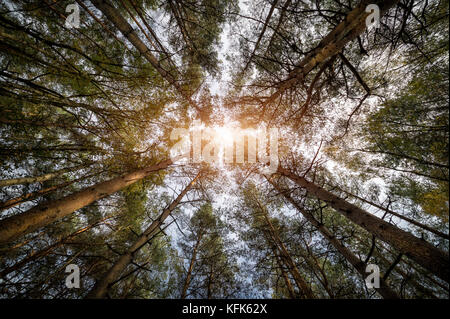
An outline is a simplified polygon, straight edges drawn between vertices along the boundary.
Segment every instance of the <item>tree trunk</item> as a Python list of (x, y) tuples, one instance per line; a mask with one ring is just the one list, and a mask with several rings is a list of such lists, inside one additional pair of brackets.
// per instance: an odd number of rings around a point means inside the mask
[(11, 208), (28, 201), (30, 201), (40, 196), (42, 196), (54, 191), (62, 189), (72, 184), (88, 178), (92, 177), (101, 173), (102, 172), (91, 174), (86, 176), (53, 186), (33, 192), (24, 194), (18, 197), (13, 198), (1, 203), (0, 204), (0, 210), (3, 210)]
[(292, 173), (279, 166), (278, 173), (289, 178), (301, 187), (306, 189), (312, 195), (325, 202), (349, 219), (369, 232), (397, 249), (405, 255), (432, 272), (440, 278), (448, 282), (449, 280), (449, 254), (435, 247), (429, 243), (377, 217), (354, 205), (344, 200), (315, 184), (308, 181), (304, 178)]
[(172, 164), (170, 159), (140, 170), (135, 171), (92, 186), (58, 200), (47, 203), (43, 203), (34, 207), (23, 213), (6, 218), (0, 221), (0, 244), (6, 244), (24, 235), (64, 217), (77, 210), (86, 206), (99, 199), (103, 198), (124, 188), (148, 176), (152, 173), (166, 168)]
[(180, 30), (185, 43), (188, 47), (191, 52), (195, 52), (195, 48), (193, 44), (190, 40), (190, 38), (185, 27), (184, 23), (183, 23), (180, 9), (178, 8), (178, 4), (173, 2), (172, 0), (168, 0), (169, 5), (173, 15)]
[(270, 233), (274, 242), (277, 246), (293, 277), (298, 287), (305, 297), (311, 299), (315, 298), (313, 293), (301, 275), (298, 269), (288, 251), (276, 232), (266, 213), (264, 214), (265, 219), (270, 230)]
[(340, 188), (337, 189), (341, 191), (348, 195), (358, 199), (368, 204), (378, 208), (384, 211), (389, 214), (393, 215), (410, 223), (416, 226), (433, 233), (438, 236), (448, 240), (450, 239), (449, 235), (434, 229), (428, 226), (418, 222), (412, 219), (397, 213), (387, 208), (382, 207), (382, 206), (365, 199), (359, 196), (346, 191)]
[[(422, 285), (409, 275), (403, 271), (400, 267), (395, 267), (394, 271), (396, 272), (404, 278), (406, 282), (410, 282), (415, 288), (423, 293), (428, 296), (434, 299), (438, 299), (432, 290)], [(388, 264), (392, 264), (392, 261), (388, 260), (383, 254), (377, 253), (377, 256), (381, 259), (386, 263)]]
[(181, 299), (185, 299), (186, 298), (187, 290), (189, 286), (191, 278), (193, 268), (195, 261), (198, 248), (199, 247), (202, 236), (202, 234), (200, 234), (194, 247), (187, 274), (183, 287), (182, 293), (181, 295)]
[(287, 267), (300, 291), (305, 297), (311, 299), (315, 298), (313, 293), (301, 275), (298, 269), (288, 251), (276, 232), (270, 220), (266, 209), (260, 202), (256, 196), (253, 197), (258, 206), (263, 217), (265, 221), (267, 228), (265, 231), (270, 238), (266, 237), (267, 240), (275, 245), (280, 253), (283, 261), (286, 263)]
[(276, 249), (274, 245), (271, 245), (272, 250), (274, 255), (276, 259), (277, 264), (280, 270), (281, 274), (283, 278), (290, 297), (292, 299), (298, 299), (297, 295), (294, 290), (290, 280), (284, 268), (284, 264), (283, 264), (281, 256), (278, 254)]
[(207, 291), (207, 299), (212, 299), (212, 295), (213, 279), (213, 264), (210, 264), (210, 270), (208, 278)]
[(281, 9), (279, 15), (278, 21), (276, 26), (273, 30), (273, 33), (270, 39), (265, 52), (264, 56), (268, 56), (274, 40), (277, 35), (282, 24), (284, 19), (287, 8), (290, 6), (291, 2), (291, 0), (287, 0)]
[[(272, 180), (268, 179), (268, 180), (280, 194), (283, 194), (286, 199), (324, 236), (333, 246), (336, 250), (340, 252), (346, 259), (364, 278), (368, 275), (365, 271), (365, 263), (362, 261), (355, 255), (336, 238), (329, 230), (326, 226), (317, 221), (313, 215), (309, 213), (305, 210), (301, 208), (297, 202), (293, 200), (293, 198), (281, 190)], [(391, 289), (385, 282), (381, 277), (380, 280), (380, 288), (377, 288), (377, 292), (385, 299), (400, 299), (396, 292)]]
[(316, 48), (300, 61), (290, 73), (285, 80), (281, 81), (277, 89), (263, 104), (266, 105), (271, 103), (287, 89), (294, 86), (301, 80), (305, 78), (307, 74), (319, 64), (338, 53), (350, 42), (363, 33), (366, 28), (366, 18), (370, 13), (365, 12), (365, 9), (368, 4), (375, 4), (379, 6), (380, 10), (380, 17), (390, 8), (400, 0), (363, 0), (356, 8), (349, 12), (343, 21), (339, 24), (326, 36), (322, 40)]
[(194, 107), (197, 111), (201, 111), (195, 102), (191, 99), (189, 95), (176, 81), (171, 74), (162, 68), (159, 62), (156, 58), (150, 51), (150, 50), (141, 40), (130, 24), (121, 16), (119, 11), (106, 0), (92, 0), (91, 2), (102, 12), (131, 43), (150, 63), (164, 79), (168, 81), (189, 104)]
[(196, 176), (177, 197), (161, 214), (139, 237), (132, 246), (128, 249), (126, 253), (121, 256), (99, 281), (98, 280), (86, 297), (90, 299), (98, 299), (103, 298), (106, 296), (109, 286), (117, 280), (122, 272), (132, 261), (135, 253), (147, 243), (157, 229), (161, 226), (172, 211), (177, 207), (179, 203), (185, 195), (191, 188), (199, 177), (200, 173), (199, 172)]
[(20, 184), (26, 184), (42, 182), (46, 181), (61, 175), (68, 172), (75, 171), (83, 167), (85, 165), (81, 165), (77, 166), (63, 169), (50, 173), (39, 176), (33, 177), (26, 177), (3, 180), (0, 180), (0, 187), (15, 185)]
[(255, 45), (251, 54), (242, 72), (243, 73), (245, 73), (249, 66), (258, 48), (262, 38), (269, 23), (275, 8), (277, 4), (278, 0), (274, 0), (271, 6), (268, 14), (263, 25), (263, 27), (259, 35)]
[(10, 273), (21, 268), (25, 265), (32, 261), (36, 260), (47, 255), (52, 252), (56, 248), (61, 246), (78, 235), (91, 229), (97, 226), (106, 220), (112, 217), (108, 217), (80, 229), (59, 240), (53, 244), (37, 252), (33, 252), (27, 257), (0, 272), (0, 278), (4, 277)]

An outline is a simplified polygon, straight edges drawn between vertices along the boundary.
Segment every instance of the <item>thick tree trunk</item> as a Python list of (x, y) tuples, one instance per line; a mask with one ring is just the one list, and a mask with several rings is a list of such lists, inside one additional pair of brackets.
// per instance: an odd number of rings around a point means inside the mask
[(354, 205), (346, 201), (317, 185), (308, 181), (304, 178), (290, 172), (290, 171), (279, 166), (278, 173), (289, 178), (301, 187), (306, 189), (308, 193), (327, 203), (332, 207), (349, 219), (369, 232), (394, 247), (405, 255), (432, 272), (440, 278), (448, 282), (449, 280), (449, 270), (450, 266), (448, 253), (445, 252), (435, 247), (429, 243), (377, 217)]
[(196, 176), (177, 197), (161, 214), (139, 237), (135, 242), (116, 262), (94, 286), (85, 298), (98, 299), (103, 298), (106, 296), (109, 286), (117, 280), (122, 272), (132, 261), (135, 253), (147, 243), (152, 237), (157, 229), (159, 229), (169, 215), (178, 205), (187, 192), (189, 191), (201, 174), (199, 172)]
[(428, 226), (418, 222), (412, 219), (397, 213), (387, 208), (382, 207), (382, 206), (367, 200), (359, 196), (338, 188), (338, 190), (342, 191), (346, 194), (353, 197), (358, 199), (368, 204), (378, 208), (384, 211), (389, 214), (393, 215), (410, 223), (416, 226), (433, 233), (438, 236), (448, 240), (450, 237), (449, 235), (434, 229)]
[[(417, 290), (434, 299), (438, 299), (434, 293), (431, 289), (427, 288), (419, 283), (413, 278), (410, 277), (412, 276), (406, 273), (399, 267), (395, 267), (394, 270), (396, 272), (404, 278), (405, 278), (405, 282), (410, 282)], [(383, 254), (377, 253), (377, 256), (381, 259), (387, 264), (392, 264), (392, 261), (388, 260)]]
[(318, 65), (338, 53), (350, 42), (365, 31), (366, 27), (366, 19), (370, 13), (365, 12), (366, 5), (375, 4), (379, 6), (380, 10), (380, 17), (390, 8), (400, 0), (363, 0), (357, 7), (348, 13), (344, 20), (333, 29), (319, 44), (319, 45), (298, 63), (293, 71), (289, 74), (285, 80), (280, 83), (275, 93), (270, 96), (264, 103), (266, 105), (271, 103), (287, 89), (296, 85), (300, 81), (304, 79), (308, 73)]
[(8, 243), (23, 235), (45, 226), (72, 213), (77, 210), (86, 206), (99, 199), (103, 198), (120, 190), (148, 176), (152, 173), (166, 168), (172, 164), (170, 159), (148, 167), (92, 186), (58, 200), (47, 203), (43, 203), (23, 213), (6, 218), (0, 221), (0, 244)]
[[(286, 199), (325, 237), (333, 246), (336, 250), (340, 252), (346, 259), (364, 278), (368, 275), (365, 271), (365, 263), (362, 261), (355, 255), (336, 238), (329, 230), (326, 226), (317, 221), (313, 215), (300, 207), (296, 201), (290, 196), (285, 192), (281, 191), (279, 187), (272, 180), (268, 179), (268, 180), (280, 194), (283, 194)], [(385, 299), (398, 299), (399, 297), (396, 292), (391, 289), (385, 282), (381, 277), (380, 280), (380, 288), (377, 288), (377, 292)]]
[(20, 204), (25, 202), (30, 201), (40, 196), (42, 196), (54, 191), (62, 189), (72, 184), (80, 181), (94, 176), (100, 174), (100, 172), (92, 174), (76, 179), (57, 185), (52, 186), (44, 189), (41, 189), (37, 191), (25, 194), (8, 200), (4, 202), (0, 203), (0, 210), (8, 209), (16, 206)]
[(183, 287), (182, 293), (181, 295), (181, 299), (185, 299), (187, 294), (187, 292), (190, 282), (193, 268), (196, 258), (198, 247), (199, 247), (202, 236), (202, 234), (200, 234), (198, 238), (194, 247), (190, 262), (190, 263), (186, 277)]

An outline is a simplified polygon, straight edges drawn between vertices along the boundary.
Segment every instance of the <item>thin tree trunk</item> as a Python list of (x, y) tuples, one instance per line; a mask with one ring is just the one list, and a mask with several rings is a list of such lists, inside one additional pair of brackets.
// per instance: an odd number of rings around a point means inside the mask
[(147, 22), (144, 17), (141, 13), (140, 10), (133, 0), (130, 0), (130, 2), (136, 12), (148, 30), (155, 41), (156, 43), (155, 50), (158, 50), (162, 52), (165, 56), (169, 64), (175, 69), (176, 69), (176, 65), (175, 64), (172, 60), (169, 54), (166, 50), (154, 31), (153, 30)]
[(293, 260), (282, 241), (280, 239), (268, 217), (268, 214), (266, 209), (260, 202), (255, 195), (253, 198), (258, 206), (268, 228), (266, 230), (271, 239), (267, 238), (275, 244), (283, 259), (287, 266), (289, 271), (294, 279), (301, 293), (306, 297), (310, 299), (316, 298), (313, 293), (301, 275), (298, 269)]
[[(329, 282), (325, 272), (319, 264), (316, 257), (313, 254), (310, 249), (306, 246), (307, 253), (300, 252), (300, 257), (301, 255), (312, 270), (314, 274), (321, 284), (327, 293), (331, 300), (335, 298), (335, 296), (329, 285)], [(319, 272), (320, 276), (316, 273)]]
[(129, 173), (95, 185), (65, 197), (61, 199), (38, 205), (30, 209), (23, 213), (6, 218), (0, 221), (0, 244), (5, 244), (11, 242), (21, 236), (47, 225), (72, 213), (77, 210), (86, 206), (99, 199), (103, 198), (120, 190), (148, 176), (152, 173), (166, 168), (174, 162), (170, 159), (146, 168)]
[(272, 16), (274, 10), (277, 4), (278, 0), (274, 0), (272, 4), (271, 5), (269, 12), (263, 25), (263, 27), (260, 33), (252, 52), (242, 72), (243, 73), (245, 73), (249, 66), (259, 46), (261, 40), (269, 23)]
[(191, 188), (199, 177), (201, 173), (198, 173), (194, 178), (168, 207), (161, 214), (139, 237), (134, 243), (114, 264), (105, 274), (100, 280), (99, 279), (85, 298), (96, 299), (104, 298), (107, 294), (109, 286), (118, 279), (123, 270), (131, 263), (136, 252), (138, 252), (152, 237), (155, 231), (161, 226), (172, 211), (177, 207), (179, 203), (185, 195)]
[(27, 257), (0, 272), (0, 278), (4, 277), (10, 273), (21, 268), (25, 265), (32, 261), (36, 260), (47, 255), (52, 252), (56, 248), (61, 246), (78, 235), (87, 231), (99, 225), (106, 220), (112, 217), (107, 217), (92, 224), (85, 227), (81, 228), (47, 247), (37, 252), (33, 252)]
[(280, 270), (283, 278), (290, 297), (292, 299), (297, 299), (297, 296), (294, 290), (290, 280), (284, 268), (284, 265), (281, 258), (277, 252), (275, 247), (274, 245), (270, 245), (273, 247), (271, 247), (277, 263)]
[(283, 6), (280, 12), (279, 18), (276, 26), (270, 39), (266, 49), (265, 56), (267, 56), (268, 55), (271, 48), (274, 40), (278, 33), (284, 18), (287, 9), (290, 5), (291, 4), (291, 0), (287, 0)]
[(11, 208), (25, 202), (30, 201), (40, 196), (42, 196), (56, 190), (62, 189), (76, 182), (92, 177), (101, 173), (102, 172), (98, 172), (89, 175), (60, 184), (56, 185), (43, 189), (33, 192), (22, 195), (8, 200), (0, 204), (0, 209), (2, 210)]
[[(423, 270), (418, 268), (418, 265), (408, 260), (402, 260), (402, 261), (405, 265), (405, 266), (410, 268), (419, 274), (423, 275), (423, 276), (437, 286), (444, 290), (448, 293), (449, 292), (449, 288), (443, 282), (436, 279), (432, 274), (428, 273), (424, 273), (421, 271)], [(392, 254), (393, 256), (394, 252), (391, 247), (387, 247), (384, 245), (382, 245), (381, 248), (386, 250), (389, 253), (386, 255)], [(380, 251), (381, 252), (377, 254), (382, 256), (383, 252)], [(396, 267), (395, 270), (397, 269)]]
[(75, 182), (75, 180), (68, 182), (59, 185), (55, 185), (47, 188), (41, 189), (37, 191), (29, 193), (27, 193), (18, 197), (12, 198), (4, 202), (0, 203), (0, 210), (3, 210), (11, 208), (16, 206), (22, 203), (33, 200), (37, 197), (47, 194), (55, 190), (63, 188)]
[(298, 287), (305, 297), (311, 299), (315, 298), (313, 293), (301, 275), (298, 269), (288, 251), (276, 232), (266, 213), (264, 213), (264, 217), (270, 230), (271, 235), (275, 244), (276, 244), (283, 258), (287, 264), (288, 268), (292, 275)]
[(190, 38), (188, 34), (184, 24), (182, 20), (181, 13), (176, 2), (175, 3), (171, 0), (168, 0), (169, 5), (174, 17), (183, 37), (184, 41), (188, 47), (191, 52), (195, 52), (195, 48), (193, 44), (192, 42), (191, 44)]
[[(418, 290), (434, 299), (438, 299), (437, 298), (432, 290), (422, 285), (409, 275), (403, 271), (400, 267), (395, 267), (394, 270), (396, 272), (404, 278), (405, 278), (405, 281), (408, 281)], [(382, 259), (382, 260), (388, 264), (392, 264), (392, 261), (389, 261), (383, 254), (377, 253), (377, 256)]]
[(301, 187), (306, 189), (312, 195), (325, 202), (349, 219), (369, 232), (397, 249), (402, 253), (435, 274), (440, 278), (448, 282), (449, 280), (449, 270), (450, 266), (448, 253), (441, 250), (435, 247), (429, 243), (377, 217), (354, 205), (344, 200), (315, 184), (308, 181), (304, 178), (290, 172), (290, 171), (279, 166), (278, 173), (289, 178)]
[(207, 292), (207, 299), (212, 299), (212, 294), (213, 276), (213, 266), (214, 265), (210, 264), (210, 272), (208, 277)]
[(183, 287), (182, 293), (181, 295), (181, 299), (185, 299), (190, 282), (193, 268), (196, 258), (197, 251), (200, 244), (201, 238), (202, 238), (202, 234), (200, 234), (198, 238), (194, 247), (187, 274)]
[(131, 43), (150, 63), (164, 79), (166, 79), (190, 105), (194, 107), (197, 111), (201, 112), (200, 108), (197, 105), (190, 97), (188, 93), (178, 84), (171, 74), (162, 68), (159, 62), (156, 58), (150, 51), (150, 50), (142, 41), (129, 23), (122, 17), (117, 9), (106, 0), (92, 0), (91, 2), (102, 12)]
[(15, 185), (22, 184), (26, 184), (42, 182), (52, 179), (61, 175), (65, 173), (75, 171), (81, 168), (86, 165), (81, 165), (73, 167), (58, 170), (54, 172), (42, 175), (33, 177), (26, 177), (3, 180), (0, 180), (0, 187)]

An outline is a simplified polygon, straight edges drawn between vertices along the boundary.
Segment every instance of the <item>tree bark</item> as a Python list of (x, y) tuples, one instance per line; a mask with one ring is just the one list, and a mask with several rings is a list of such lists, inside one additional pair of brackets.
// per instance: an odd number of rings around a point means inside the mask
[(68, 186), (81, 180), (86, 179), (92, 177), (101, 173), (102, 172), (98, 172), (89, 175), (60, 184), (56, 185), (43, 189), (33, 192), (24, 194), (18, 197), (13, 198), (1, 203), (0, 204), (0, 210), (3, 210), (11, 208), (28, 201), (30, 201), (40, 196), (42, 196), (54, 191), (62, 189)]
[(441, 250), (435, 247), (429, 243), (377, 217), (354, 205), (344, 200), (315, 184), (308, 181), (304, 178), (292, 173), (280, 166), (277, 173), (287, 177), (301, 187), (306, 189), (311, 194), (328, 204), (347, 218), (382, 240), (396, 248), (405, 255), (432, 272), (440, 278), (448, 282), (449, 280), (449, 270), (450, 266), (448, 253)]
[(284, 280), (287, 289), (290, 297), (292, 299), (297, 299), (297, 296), (294, 290), (290, 280), (284, 268), (284, 265), (281, 257), (278, 253), (277, 250), (273, 244), (272, 247), (271, 247), (282, 276)]
[(202, 236), (202, 234), (200, 234), (198, 238), (194, 247), (187, 274), (183, 287), (182, 293), (181, 295), (181, 299), (185, 299), (190, 282), (193, 268), (195, 261), (198, 248), (199, 247)]
[(201, 112), (200, 108), (197, 105), (190, 97), (188, 93), (177, 83), (175, 78), (168, 72), (162, 68), (159, 62), (156, 58), (150, 51), (150, 50), (141, 40), (130, 24), (122, 17), (117, 9), (106, 0), (92, 0), (91, 2), (103, 13), (130, 42), (150, 63), (164, 79), (168, 81), (189, 104), (194, 107), (197, 111)]
[(268, 217), (267, 214), (264, 214), (265, 219), (269, 227), (272, 238), (274, 242), (277, 246), (283, 258), (288, 266), (288, 268), (292, 275), (298, 287), (305, 297), (311, 299), (315, 298), (313, 293), (301, 275), (296, 265), (293, 260), (282, 241), (280, 239)]
[(106, 217), (101, 220), (94, 223), (85, 227), (81, 228), (47, 247), (37, 252), (33, 252), (27, 257), (0, 272), (0, 278), (4, 277), (10, 273), (21, 268), (25, 265), (32, 261), (36, 260), (47, 255), (52, 252), (56, 248), (61, 246), (78, 235), (87, 231), (97, 226), (106, 220), (112, 217)]
[[(269, 183), (281, 194), (316, 228), (333, 246), (336, 250), (340, 252), (353, 267), (364, 277), (368, 275), (365, 271), (365, 263), (362, 261), (355, 255), (336, 238), (329, 230), (326, 226), (317, 221), (313, 215), (300, 207), (300, 205), (290, 196), (285, 192), (281, 191), (279, 187), (270, 179), (268, 179)], [(377, 292), (385, 299), (400, 299), (396, 292), (391, 289), (381, 277), (380, 279), (380, 288), (377, 288)]]
[(42, 175), (33, 177), (26, 177), (3, 180), (0, 180), (0, 187), (15, 185), (20, 184), (26, 184), (42, 182), (52, 179), (65, 173), (77, 170), (83, 167), (85, 165), (81, 165), (73, 167), (58, 170), (54, 172)]
[(342, 191), (346, 194), (353, 197), (358, 199), (368, 204), (378, 208), (384, 211), (389, 214), (393, 215), (410, 223), (416, 226), (433, 233), (438, 236), (448, 240), (450, 239), (450, 235), (439, 231), (432, 228), (426, 225), (416, 221), (412, 219), (397, 213), (387, 208), (382, 207), (382, 206), (365, 199), (359, 196), (338, 188), (338, 189)]
[(271, 5), (269, 12), (263, 25), (263, 27), (260, 33), (252, 52), (242, 72), (243, 73), (245, 73), (249, 66), (259, 46), (261, 40), (269, 23), (272, 16), (274, 10), (277, 4), (278, 0), (274, 0), (272, 4)]
[(0, 221), (0, 244), (5, 244), (11, 242), (19, 237), (49, 224), (70, 214), (77, 210), (86, 206), (99, 199), (103, 198), (124, 188), (148, 176), (152, 173), (166, 168), (172, 164), (170, 159), (140, 170), (135, 171), (92, 186), (58, 200), (47, 203), (43, 203), (34, 207), (23, 213), (6, 218)]
[(356, 8), (349, 12), (343, 21), (339, 24), (326, 36), (322, 40), (317, 47), (300, 61), (292, 72), (279, 85), (277, 89), (263, 104), (266, 105), (271, 103), (287, 89), (296, 85), (300, 80), (304, 79), (309, 72), (322, 62), (338, 53), (350, 42), (363, 33), (366, 28), (366, 24), (365, 20), (370, 13), (365, 12), (365, 9), (368, 4), (377, 4), (380, 8), (380, 17), (390, 8), (400, 0), (363, 0)]
[(194, 178), (168, 207), (161, 214), (139, 237), (132, 246), (128, 249), (126, 253), (121, 256), (99, 281), (98, 280), (86, 297), (90, 299), (99, 299), (104, 298), (107, 294), (109, 287), (114, 281), (118, 279), (123, 270), (131, 263), (136, 252), (138, 252), (151, 238), (157, 229), (161, 226), (172, 211), (177, 207), (179, 203), (185, 195), (191, 188), (199, 177), (201, 173), (198, 173)]
[(301, 275), (298, 269), (288, 251), (276, 232), (270, 220), (266, 209), (260, 202), (256, 196), (252, 197), (257, 204), (266, 224), (267, 228), (263, 230), (268, 236), (266, 238), (270, 244), (271, 241), (277, 248), (281, 255), (282, 259), (285, 263), (294, 280), (300, 291), (305, 297), (310, 299), (314, 299), (315, 297), (313, 293)]

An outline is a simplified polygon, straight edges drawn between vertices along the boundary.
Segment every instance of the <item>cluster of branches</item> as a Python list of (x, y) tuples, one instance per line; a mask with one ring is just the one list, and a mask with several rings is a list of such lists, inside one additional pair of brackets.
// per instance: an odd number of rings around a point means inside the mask
[[(384, 298), (441, 298), (447, 296), (449, 279), (448, 232), (444, 226), (448, 219), (448, 153), (441, 149), (448, 141), (448, 112), (444, 110), (448, 85), (448, 34), (448, 3), (444, 1), (290, 1), (254, 1), (248, 9), (253, 13), (239, 12), (235, 1), (122, 1), (117, 5), (105, 0), (76, 1), (83, 10), (82, 27), (70, 29), (64, 25), (66, 3), (57, 1), (5, 3), (0, 6), (0, 104), (2, 109), (0, 149), (1, 159), (0, 280), (1, 296), (24, 298), (48, 297), (199, 298), (270, 296), (280, 298), (337, 298), (374, 297), (364, 284), (367, 264), (376, 263), (383, 273), (375, 293)], [(271, 177), (258, 174), (254, 167), (235, 167), (237, 205), (221, 212), (213, 206), (217, 193), (225, 193), (228, 187), (214, 183), (228, 177), (206, 165), (179, 165), (169, 158), (169, 129), (198, 117), (208, 123), (214, 121), (213, 106), (203, 79), (220, 73), (216, 49), (224, 22), (234, 23), (230, 29), (239, 39), (237, 62), (233, 64), (233, 85), (222, 105), (245, 127), (266, 123), (292, 134), (283, 141), (292, 150), (280, 155), (280, 167)], [(379, 176), (389, 178), (391, 172), (401, 173), (387, 191), (388, 205), (366, 195), (358, 184)], [(82, 290), (70, 290), (65, 286), (64, 269), (70, 263), (81, 267)], [(366, 30), (367, 4), (377, 4), (382, 18), (378, 30)], [(311, 147), (320, 138), (319, 150), (309, 158), (301, 147)], [(367, 161), (348, 158), (352, 151), (374, 156)], [(345, 168), (333, 175), (326, 163), (331, 160)], [(175, 223), (178, 234), (172, 237), (165, 229)], [(403, 76), (409, 82), (403, 87), (394, 81)], [(326, 154), (319, 158), (323, 140)], [(440, 222), (432, 225), (431, 214)], [(357, 114), (362, 124), (353, 124)], [(392, 131), (393, 122), (402, 129)], [(236, 245), (236, 237), (246, 244)]]

